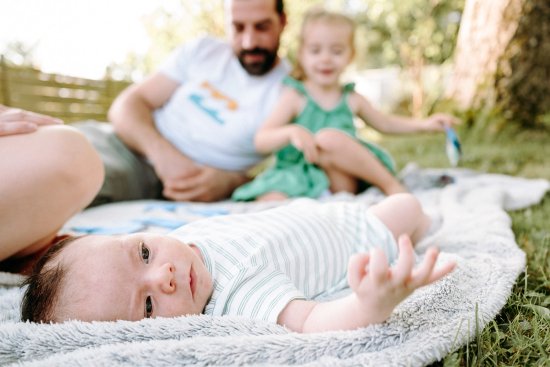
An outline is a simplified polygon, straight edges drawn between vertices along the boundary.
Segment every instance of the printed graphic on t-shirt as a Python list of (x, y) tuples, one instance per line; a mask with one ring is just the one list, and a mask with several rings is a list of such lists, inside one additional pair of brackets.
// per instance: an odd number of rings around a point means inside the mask
[(205, 81), (200, 84), (201, 92), (203, 91), (206, 93), (192, 93), (188, 96), (189, 100), (195, 104), (200, 109), (204, 112), (217, 123), (223, 125), (225, 122), (221, 115), (225, 111), (236, 111), (238, 108), (238, 103), (233, 99), (224, 94), (213, 86), (207, 81)]

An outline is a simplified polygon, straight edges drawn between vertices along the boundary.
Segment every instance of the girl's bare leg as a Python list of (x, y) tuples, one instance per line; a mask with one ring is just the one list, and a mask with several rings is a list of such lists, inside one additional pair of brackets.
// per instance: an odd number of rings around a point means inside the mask
[(334, 168), (324, 168), (325, 173), (328, 177), (330, 184), (330, 191), (333, 193), (342, 192), (348, 192), (353, 194), (357, 193), (358, 185), (358, 179), (338, 169)]
[(396, 239), (402, 234), (408, 234), (415, 245), (429, 229), (431, 222), (430, 217), (425, 214), (418, 199), (411, 194), (407, 193), (400, 193), (386, 198), (378, 204), (371, 206), (368, 210), (379, 218), (388, 228), (393, 234)]
[(264, 194), (256, 198), (256, 201), (282, 201), (288, 199), (288, 196), (282, 193), (278, 192), (270, 192), (265, 194)]
[(71, 127), (65, 126), (45, 126), (33, 133), (0, 137), (0, 223), (0, 261), (12, 256), (19, 257), (36, 252), (51, 241), (66, 221), (73, 215), (88, 205), (98, 191), (103, 181), (103, 166), (100, 158), (84, 136)]
[(402, 192), (407, 192), (406, 188), (396, 179), (369, 150), (343, 132), (333, 129), (325, 129), (318, 132), (315, 137), (320, 153), (319, 165), (326, 171), (333, 169), (337, 169), (353, 177), (362, 179), (380, 188), (385, 194), (389, 195)]

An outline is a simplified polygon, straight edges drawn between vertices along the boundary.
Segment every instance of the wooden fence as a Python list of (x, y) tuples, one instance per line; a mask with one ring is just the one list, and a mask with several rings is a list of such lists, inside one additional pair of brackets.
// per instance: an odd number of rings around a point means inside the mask
[(0, 57), (0, 104), (24, 109), (57, 117), (63, 119), (66, 123), (90, 119), (101, 121), (106, 121), (107, 112), (113, 100), (122, 90), (128, 86), (128, 82), (107, 79), (101, 80), (95, 80), (45, 73), (33, 68), (13, 66)]

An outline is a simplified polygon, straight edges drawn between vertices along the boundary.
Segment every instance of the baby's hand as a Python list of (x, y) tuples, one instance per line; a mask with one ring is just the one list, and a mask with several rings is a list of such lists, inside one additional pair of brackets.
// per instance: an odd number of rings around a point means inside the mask
[(383, 322), (388, 318), (395, 307), (416, 289), (434, 282), (440, 279), (452, 271), (455, 266), (455, 262), (448, 262), (436, 269), (435, 265), (438, 255), (438, 250), (432, 247), (428, 250), (422, 262), (418, 267), (414, 268), (414, 254), (410, 238), (403, 234), (398, 240), (399, 248), (399, 256), (396, 264), (390, 268), (385, 255), (381, 249), (373, 249), (370, 254), (357, 254), (350, 259), (348, 270), (348, 281), (357, 298), (361, 305), (361, 309), (365, 318), (365, 325)]
[(290, 143), (299, 150), (303, 153), (306, 160), (311, 163), (317, 163), (319, 153), (315, 141), (314, 135), (310, 131), (303, 127), (298, 125), (293, 125), (290, 135)]

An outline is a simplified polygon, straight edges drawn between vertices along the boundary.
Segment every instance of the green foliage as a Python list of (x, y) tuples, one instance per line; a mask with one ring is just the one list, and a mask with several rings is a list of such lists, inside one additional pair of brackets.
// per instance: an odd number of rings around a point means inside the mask
[(180, 45), (207, 33), (216, 36), (224, 36), (225, 26), (223, 1), (219, 0), (198, 1), (180, 0), (165, 1), (165, 3), (142, 20), (148, 36), (150, 45), (145, 54), (130, 53), (122, 64), (111, 64), (111, 71), (116, 76), (125, 76), (134, 79), (140, 79), (156, 70), (170, 52)]
[(356, 17), (365, 47), (365, 54), (361, 61), (365, 67), (379, 67), (391, 64), (406, 67), (420, 63), (427, 64), (440, 64), (449, 59), (454, 51), (461, 13), (464, 5), (464, 0), (404, 0), (400, 1), (370, 0), (366, 11), (356, 15)]
[[(226, 25), (224, 1), (220, 0), (204, 0), (199, 2), (187, 0), (174, 0), (159, 8), (145, 18), (143, 23), (149, 37), (150, 47), (143, 56), (132, 52), (123, 63), (111, 65), (111, 71), (115, 76), (138, 79), (154, 71), (170, 52), (180, 45), (190, 41), (202, 35), (207, 34), (219, 37), (224, 37), (226, 33)], [(322, 0), (287, 1), (285, 3), (285, 11), (287, 15), (288, 24), (281, 40), (280, 54), (294, 60), (297, 47), (298, 37), (302, 15), (310, 7), (316, 5), (322, 5)]]
[(285, 10), (287, 17), (287, 24), (281, 42), (280, 55), (288, 58), (292, 63), (296, 63), (296, 55), (299, 41), (299, 37), (303, 15), (309, 9), (314, 6), (322, 6), (324, 1), (318, 0), (303, 0), (299, 1), (285, 0)]
[(20, 66), (26, 66), (31, 67), (35, 65), (35, 50), (38, 44), (38, 42), (32, 45), (25, 44), (24, 42), (18, 41), (15, 41), (8, 43), (0, 53), (4, 58), (7, 62)]
[[(464, 0), (310, 0), (294, 1), (286, 0), (285, 5), (288, 22), (281, 44), (281, 54), (294, 62), (298, 43), (298, 37), (302, 18), (305, 11), (313, 6), (325, 6), (331, 9), (348, 13), (357, 20), (357, 56), (355, 61), (358, 69), (398, 65), (406, 68), (431, 63), (439, 64), (450, 58), (454, 49), (459, 22)], [(179, 45), (206, 33), (222, 37), (225, 33), (224, 1), (220, 0), (191, 1), (187, 0), (171, 0), (144, 19), (144, 24), (150, 39), (150, 48), (145, 55), (131, 54), (123, 65), (112, 65), (112, 71), (122, 73), (137, 69), (139, 75), (146, 75), (153, 71), (169, 52)]]

